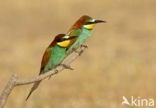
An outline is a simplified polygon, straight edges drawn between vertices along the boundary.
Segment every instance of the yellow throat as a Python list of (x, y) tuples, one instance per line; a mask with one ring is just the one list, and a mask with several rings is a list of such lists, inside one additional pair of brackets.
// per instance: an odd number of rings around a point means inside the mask
[(58, 42), (57, 45), (60, 45), (58, 46), (62, 47), (66, 48), (70, 46), (72, 42), (70, 41), (72, 40), (64, 40), (66, 41)]
[(91, 24), (87, 25), (84, 25), (84, 28), (91, 30), (95, 27), (95, 24)]

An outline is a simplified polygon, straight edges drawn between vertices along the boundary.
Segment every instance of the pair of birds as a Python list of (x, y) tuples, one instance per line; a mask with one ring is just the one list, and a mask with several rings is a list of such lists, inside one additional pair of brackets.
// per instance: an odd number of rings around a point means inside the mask
[[(85, 15), (83, 16), (81, 16), (69, 30), (67, 33), (68, 34), (58, 34), (51, 43), (45, 51), (45, 52), (42, 59), (40, 71), (39, 75), (43, 74), (55, 68), (59, 65), (61, 65), (61, 63), (65, 58), (66, 57), (70, 54), (76, 49), (83, 45), (88, 38), (89, 38), (94, 27), (97, 23), (104, 23), (107, 21), (93, 19), (92, 17)], [(39, 85), (41, 81), (37, 81), (39, 82), (34, 83), (33, 87), (32, 87), (30, 92), (27, 97), (26, 100), (28, 100), (28, 99), (32, 93)], [(67, 68), (71, 68), (70, 67), (63, 65), (64, 66)]]

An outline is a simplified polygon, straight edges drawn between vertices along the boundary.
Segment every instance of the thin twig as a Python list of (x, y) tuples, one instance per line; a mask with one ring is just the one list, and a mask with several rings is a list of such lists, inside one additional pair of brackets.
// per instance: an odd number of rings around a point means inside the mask
[(3, 108), (9, 95), (11, 94), (11, 92), (13, 89), (15, 85), (15, 83), (17, 76), (14, 74), (13, 74), (7, 83), (5, 87), (0, 96), (0, 108)]
[[(44, 74), (38, 76), (34, 76), (33, 78), (27, 80), (17, 79), (19, 78), (15, 75), (12, 75), (5, 87), (2, 92), (0, 96), (0, 108), (4, 108), (4, 106), (8, 98), (8, 97), (11, 93), (14, 88), (15, 87), (17, 86), (30, 84), (38, 81), (43, 80), (48, 77), (51, 76), (52, 76), (60, 72), (65, 69), (62, 65), (59, 65), (57, 68), (51, 71)], [(76, 58), (80, 56), (79, 53), (76, 52), (83, 52), (85, 49), (85, 47), (80, 47), (80, 48), (68, 56), (63, 62), (63, 64), (68, 65), (70, 65)]]

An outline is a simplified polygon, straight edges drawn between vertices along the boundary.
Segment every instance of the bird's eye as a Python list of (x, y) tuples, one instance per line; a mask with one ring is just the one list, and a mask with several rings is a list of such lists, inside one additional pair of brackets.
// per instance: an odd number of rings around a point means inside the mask
[(95, 24), (93, 23), (95, 23), (95, 19), (91, 19), (87, 21), (85, 25)]
[(62, 41), (62, 38), (56, 38), (58, 39), (55, 41), (60, 42)]

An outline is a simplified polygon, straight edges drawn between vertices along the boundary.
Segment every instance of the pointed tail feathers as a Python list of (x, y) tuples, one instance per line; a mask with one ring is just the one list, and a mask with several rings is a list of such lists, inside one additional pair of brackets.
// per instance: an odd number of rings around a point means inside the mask
[(41, 82), (42, 81), (37, 81), (39, 82), (35, 82), (32, 88), (31, 89), (31, 90), (28, 95), (26, 99), (26, 102), (28, 100), (30, 96), (38, 87)]

